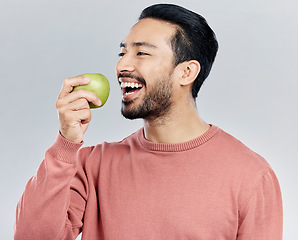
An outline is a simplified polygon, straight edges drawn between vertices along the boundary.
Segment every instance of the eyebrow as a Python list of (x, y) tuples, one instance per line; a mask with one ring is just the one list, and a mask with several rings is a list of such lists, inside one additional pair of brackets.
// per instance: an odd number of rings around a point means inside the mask
[[(130, 45), (137, 47), (140, 46), (150, 47), (148, 48), (155, 48), (153, 49), (157, 48), (156, 46), (147, 42), (134, 42)], [(120, 48), (125, 48), (127, 47), (126, 43), (122, 42), (120, 44)]]

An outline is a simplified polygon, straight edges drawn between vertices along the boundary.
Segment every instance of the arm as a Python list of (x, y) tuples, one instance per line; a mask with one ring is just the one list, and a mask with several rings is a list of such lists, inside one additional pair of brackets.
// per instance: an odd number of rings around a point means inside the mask
[[(71, 193), (70, 184), (77, 171), (77, 165), (76, 156), (81, 144), (76, 144), (68, 141), (59, 135), (53, 145), (45, 152), (45, 158), (41, 164), (36, 174), (30, 179), (22, 196), (17, 206), (17, 211), (15, 227), (15, 240), (22, 239), (22, 240), (31, 239), (62, 239), (59, 237), (64, 236), (64, 239), (74, 239), (79, 233), (79, 229), (82, 225), (82, 220), (83, 212), (79, 210), (84, 208), (84, 201), (87, 197), (87, 193), (82, 186), (80, 192), (81, 200), (74, 198), (78, 201), (71, 203), (76, 205), (80, 205), (80, 208), (73, 209), (70, 202), (71, 195), (76, 193)], [(87, 184), (83, 182), (81, 184)]]
[(283, 215), (282, 200), (280, 188), (278, 181), (272, 169), (263, 176), (254, 190), (251, 194), (249, 199), (246, 205), (242, 211), (241, 209), (239, 220), (239, 228), (238, 233), (237, 240), (250, 240), (254, 239), (267, 240), (281, 240), (283, 231)]
[[(77, 158), (78, 151), (82, 144), (83, 136), (88, 127), (91, 118), (91, 114), (88, 101), (98, 105), (100, 101), (95, 94), (82, 90), (71, 92), (74, 86), (88, 83), (89, 79), (81, 77), (70, 78), (65, 80), (56, 104), (59, 115), (60, 125), (60, 133), (55, 142), (45, 153), (45, 158), (41, 164), (35, 176), (30, 179), (22, 196), (17, 206), (15, 229), (14, 239), (30, 240), (65, 239), (75, 239), (79, 233), (82, 226), (82, 222), (88, 191), (88, 184)], [(83, 150), (84, 154), (78, 159), (84, 160), (91, 148), (87, 148)]]

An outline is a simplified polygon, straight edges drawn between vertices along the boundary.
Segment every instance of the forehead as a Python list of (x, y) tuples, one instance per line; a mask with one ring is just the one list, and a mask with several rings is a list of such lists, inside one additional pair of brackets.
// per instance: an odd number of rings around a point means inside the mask
[(170, 23), (163, 21), (149, 18), (145, 18), (136, 23), (131, 29), (123, 42), (127, 47), (135, 45), (134, 43), (139, 42), (145, 42), (153, 45), (157, 47), (163, 47), (166, 45), (170, 46), (169, 45), (169, 41), (174, 34), (176, 30), (174, 25)]

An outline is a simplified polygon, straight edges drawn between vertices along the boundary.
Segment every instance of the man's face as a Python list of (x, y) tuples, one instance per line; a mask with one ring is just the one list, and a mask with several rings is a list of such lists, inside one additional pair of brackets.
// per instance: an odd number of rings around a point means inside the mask
[(170, 40), (175, 32), (175, 28), (171, 24), (158, 20), (146, 18), (134, 25), (126, 38), (121, 44), (121, 48), (120, 59), (116, 67), (117, 74), (122, 91), (122, 113), (126, 118), (133, 119), (137, 118), (152, 119), (165, 115), (169, 110), (172, 103), (173, 85), (171, 77), (174, 70), (173, 59), (174, 55), (170, 45)]

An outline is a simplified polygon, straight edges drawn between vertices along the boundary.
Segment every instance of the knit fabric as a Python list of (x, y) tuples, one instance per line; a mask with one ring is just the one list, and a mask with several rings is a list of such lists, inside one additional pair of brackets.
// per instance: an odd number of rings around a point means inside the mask
[(259, 239), (282, 240), (282, 200), (278, 181), (270, 165), (260, 156), (248, 148), (239, 141), (213, 124), (205, 134), (188, 142), (175, 144), (153, 143), (146, 140), (142, 129), (120, 142), (112, 143), (104, 143), (96, 146), (80, 148), (81, 144), (71, 143), (59, 135), (53, 145), (46, 151), (45, 158), (35, 175), (29, 181), (17, 207), (17, 215), (15, 229), (15, 240), (75, 239), (82, 230), (82, 239), (87, 240), (187, 240), (246, 240)]

